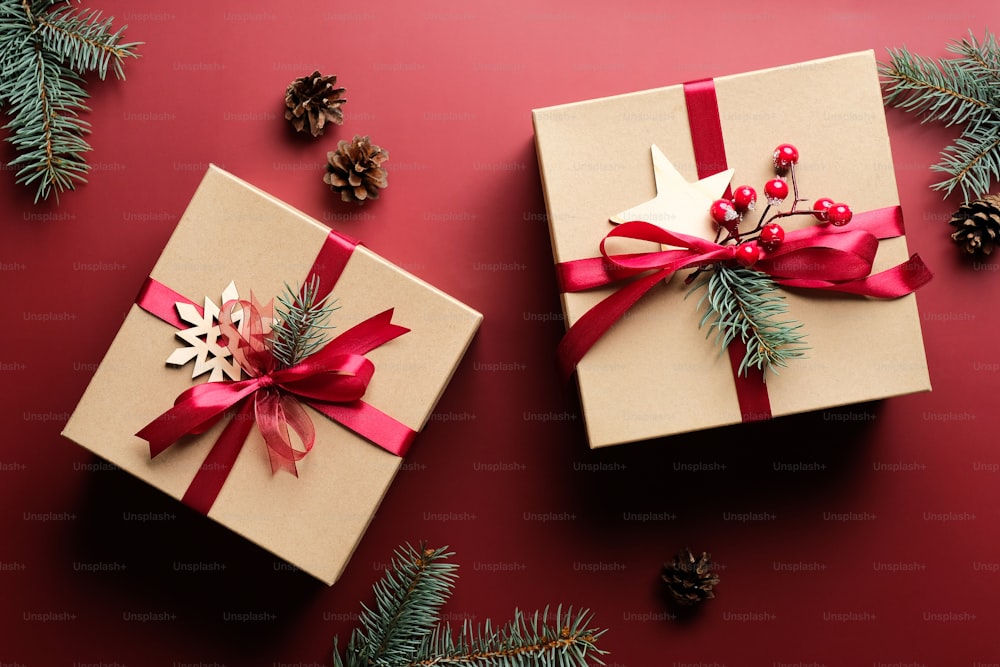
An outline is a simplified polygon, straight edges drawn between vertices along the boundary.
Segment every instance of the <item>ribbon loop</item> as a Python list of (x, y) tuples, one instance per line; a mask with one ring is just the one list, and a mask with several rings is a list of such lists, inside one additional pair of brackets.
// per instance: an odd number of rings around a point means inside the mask
[(218, 319), (220, 330), (227, 340), (227, 346), (239, 366), (251, 377), (266, 375), (276, 367), (276, 361), (267, 341), (274, 319), (272, 300), (263, 305), (257, 302), (252, 293), (250, 300), (235, 300), (226, 302), (220, 310)]

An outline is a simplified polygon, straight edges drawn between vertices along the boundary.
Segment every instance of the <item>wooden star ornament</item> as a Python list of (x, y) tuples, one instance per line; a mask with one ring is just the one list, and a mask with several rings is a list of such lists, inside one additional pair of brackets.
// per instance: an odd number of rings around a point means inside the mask
[(690, 183), (654, 143), (651, 148), (655, 184), (657, 193), (654, 198), (612, 216), (609, 220), (615, 224), (631, 221), (642, 220), (668, 230), (713, 239), (715, 232), (709, 212), (712, 203), (723, 196), (731, 180), (735, 170), (729, 169)]

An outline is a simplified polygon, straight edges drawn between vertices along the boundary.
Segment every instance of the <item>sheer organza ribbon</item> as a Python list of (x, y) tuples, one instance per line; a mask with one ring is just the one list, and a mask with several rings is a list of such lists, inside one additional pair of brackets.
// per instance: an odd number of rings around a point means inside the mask
[[(616, 226), (600, 243), (601, 257), (562, 262), (556, 266), (561, 292), (576, 292), (629, 281), (582, 315), (569, 329), (556, 350), (561, 375), (568, 379), (591, 347), (648, 291), (677, 271), (735, 259), (737, 245), (719, 245), (703, 238), (668, 231), (644, 221), (633, 221)], [(771, 275), (777, 283), (789, 287), (834, 291), (880, 298), (897, 298), (913, 291), (930, 280), (933, 275), (916, 254), (909, 261), (876, 274), (870, 274), (879, 241), (904, 235), (901, 208), (894, 206), (856, 214), (848, 227), (815, 226), (787, 233), (780, 248), (770, 253), (763, 249), (753, 268)], [(684, 91), (699, 180), (728, 168), (714, 81), (707, 79), (685, 84)], [(746, 347), (738, 337), (728, 348), (742, 421), (756, 421), (772, 417), (763, 372), (751, 366), (746, 373), (737, 372)], [(655, 242), (671, 249), (645, 253), (612, 254), (607, 251), (607, 243), (616, 237)]]
[[(308, 358), (290, 368), (280, 368), (264, 341), (273, 314), (270, 302), (264, 307), (253, 299), (227, 302), (220, 311), (219, 324), (231, 353), (250, 379), (228, 382), (206, 382), (183, 391), (171, 407), (136, 434), (149, 442), (151, 458), (157, 456), (186, 435), (199, 435), (215, 424), (229, 408), (237, 408), (181, 499), (196, 510), (207, 513), (217, 497), (254, 423), (264, 438), (272, 471), (285, 470), (297, 475), (295, 462), (302, 459), (315, 443), (315, 428), (302, 402), (395, 455), (404, 456), (416, 434), (412, 429), (361, 400), (373, 375), (375, 365), (364, 356), (367, 352), (409, 331), (391, 322), (392, 309), (386, 310), (345, 331)], [(357, 243), (331, 231), (309, 275), (319, 276), (322, 286), (333, 287)], [(191, 301), (149, 277), (135, 302), (146, 311), (176, 326), (183, 326), (176, 316), (175, 303)], [(289, 429), (302, 441), (302, 449), (295, 449), (290, 438)], [(234, 322), (237, 312), (243, 316), (242, 332)]]

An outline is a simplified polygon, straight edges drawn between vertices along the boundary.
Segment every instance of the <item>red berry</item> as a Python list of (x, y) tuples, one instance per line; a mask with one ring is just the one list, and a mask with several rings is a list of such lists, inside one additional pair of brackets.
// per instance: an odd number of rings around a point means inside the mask
[(828, 222), (828, 210), (836, 203), (831, 199), (827, 197), (817, 199), (813, 204), (813, 215), (822, 222)]
[(782, 227), (776, 223), (769, 223), (762, 228), (759, 237), (759, 241), (765, 250), (773, 252), (779, 247), (784, 239), (785, 233)]
[(787, 184), (782, 178), (776, 178), (768, 181), (765, 185), (765, 194), (770, 205), (778, 205), (789, 195), (789, 189)]
[(759, 258), (759, 248), (755, 242), (750, 242), (739, 245), (736, 251), (735, 260), (741, 265), (748, 268), (752, 266)]
[(773, 151), (774, 167), (780, 171), (785, 171), (792, 165), (797, 163), (799, 158), (799, 153), (796, 147), (790, 144), (781, 144)]
[(734, 222), (740, 217), (732, 201), (727, 199), (718, 199), (711, 204), (710, 213), (714, 221), (727, 229), (735, 227)]
[(836, 203), (831, 206), (827, 212), (827, 216), (831, 224), (835, 226), (842, 226), (847, 224), (853, 218), (853, 213), (848, 205), (841, 203)]
[(748, 185), (743, 185), (736, 188), (733, 193), (733, 202), (737, 211), (742, 212), (754, 210), (757, 197), (756, 189)]

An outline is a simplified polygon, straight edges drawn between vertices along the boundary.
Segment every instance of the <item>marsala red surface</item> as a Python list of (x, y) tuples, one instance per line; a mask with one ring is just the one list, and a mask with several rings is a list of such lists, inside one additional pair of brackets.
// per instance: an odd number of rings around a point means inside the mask
[[(935, 280), (917, 293), (934, 392), (600, 451), (587, 450), (575, 390), (557, 379), (553, 352), (563, 330), (532, 134), (530, 109), (860, 50), (903, 46), (925, 55), (944, 56), (946, 42), (996, 25), (996, 4), (988, 0), (915, 8), (840, 0), (818, 3), (759, 3), (734, 10), (719, 3), (505, 2), (281, 3), (90, 0), (143, 44), (124, 81), (91, 82), (91, 183), (42, 205), (3, 168), (0, 284), (7, 299), (0, 346), (3, 434), (0, 457), (0, 665), (45, 666), (327, 665), (334, 634), (345, 640), (394, 548), (405, 541), (450, 545), (462, 569), (445, 619), (483, 621), (559, 603), (591, 607), (612, 666), (983, 665), (1000, 663), (998, 593), (1000, 589), (1000, 460), (994, 422), (999, 392), (1000, 260), (970, 261), (950, 241), (947, 220), (958, 203), (928, 189), (939, 177), (928, 170), (955, 132), (891, 110), (888, 119), (909, 244), (936, 271)], [(218, 164), (343, 232), (486, 314), (485, 323), (338, 585), (323, 586), (60, 437), (61, 430), (208, 164)], [(327, 152), (358, 133), (390, 151), (388, 189), (363, 207), (343, 202), (322, 181)], [(345, 122), (315, 140), (294, 131), (282, 117), (287, 83), (316, 70), (335, 74), (346, 89)], [(658, 581), (661, 565), (684, 547), (711, 553), (722, 577), (715, 594), (695, 615), (675, 616)], [(794, 91), (759, 91), (774, 98), (775, 119), (794, 99)], [(781, 29), (781, 49), (768, 36)]]

